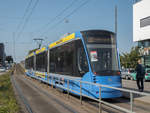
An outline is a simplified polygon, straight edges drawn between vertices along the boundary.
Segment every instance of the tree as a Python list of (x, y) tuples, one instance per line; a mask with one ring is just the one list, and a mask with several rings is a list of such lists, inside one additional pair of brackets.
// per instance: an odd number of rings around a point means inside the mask
[(12, 56), (6, 56), (6, 61), (8, 61), (8, 63), (13, 63), (13, 59)]
[(120, 55), (121, 66), (125, 68), (135, 68), (137, 64), (137, 60), (141, 58), (140, 57), (139, 49), (136, 45), (136, 47), (132, 47), (130, 52), (128, 53), (122, 53), (122, 55)]

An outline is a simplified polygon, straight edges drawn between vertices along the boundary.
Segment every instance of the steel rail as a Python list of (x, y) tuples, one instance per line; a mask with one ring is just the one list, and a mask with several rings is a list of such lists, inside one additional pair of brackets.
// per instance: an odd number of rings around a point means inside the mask
[(24, 97), (22, 92), (20, 88), (16, 82), (15, 81), (13, 77), (13, 75), (11, 75), (10, 79), (11, 77), (11, 81), (17, 91), (20, 98), (23, 102), (27, 111), (30, 113), (34, 113), (32, 110), (32, 109), (29, 104), (26, 98)]
[[(31, 85), (33, 86), (31, 87), (33, 87), (39, 91), (43, 94), (48, 97), (51, 97), (52, 101), (53, 100), (58, 104), (62, 106), (69, 111), (73, 113), (77, 113), (77, 111), (76, 111), (64, 104), (62, 104), (64, 103), (58, 100), (60, 99), (55, 98), (50, 94), (44, 90), (38, 87), (36, 86), (38, 85), (36, 85), (31, 81), (28, 79), (26, 79), (26, 82)], [(19, 78), (22, 80), (23, 80), (23, 78)]]

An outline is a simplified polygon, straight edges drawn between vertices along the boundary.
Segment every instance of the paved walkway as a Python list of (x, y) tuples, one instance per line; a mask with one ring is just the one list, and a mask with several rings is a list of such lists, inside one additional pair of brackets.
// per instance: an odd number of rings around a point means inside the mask
[[(122, 79), (122, 85), (124, 88), (131, 89), (137, 91), (138, 91), (137, 85), (136, 81), (128, 80), (126, 80)], [(150, 93), (150, 81), (146, 81), (148, 82), (144, 82), (144, 92), (149, 93)]]
[[(133, 90), (138, 91), (138, 90), (137, 86), (136, 81), (128, 80), (124, 80), (123, 78), (122, 83), (122, 85), (124, 88)], [(137, 102), (142, 102), (144, 104), (149, 104), (150, 106), (150, 96), (146, 96), (134, 95), (135, 99), (133, 100)], [(144, 82), (144, 91), (145, 93), (149, 93), (150, 95), (150, 81), (146, 81), (148, 82)], [(128, 97), (129, 97), (129, 94), (126, 94), (123, 96)]]

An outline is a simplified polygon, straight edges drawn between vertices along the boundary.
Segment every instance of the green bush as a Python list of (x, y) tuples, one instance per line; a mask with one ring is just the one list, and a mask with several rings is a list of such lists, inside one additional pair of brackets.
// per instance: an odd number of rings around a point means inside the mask
[(8, 74), (1, 75), (0, 78), (0, 113), (18, 113), (19, 111), (19, 105), (18, 105), (16, 100), (15, 97), (12, 85), (10, 79), (10, 73), (6, 73)]

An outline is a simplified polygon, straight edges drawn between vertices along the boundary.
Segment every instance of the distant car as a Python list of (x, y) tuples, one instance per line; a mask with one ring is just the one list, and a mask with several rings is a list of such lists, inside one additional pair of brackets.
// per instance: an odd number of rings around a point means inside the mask
[(121, 76), (122, 78), (127, 80), (131, 79), (132, 75), (136, 72), (132, 69), (123, 69), (121, 72)]
[(6, 71), (5, 67), (0, 67), (0, 72), (5, 72)]
[[(146, 68), (145, 70), (145, 74), (144, 81), (150, 80), (150, 68)], [(136, 72), (135, 72), (131, 74), (130, 79), (132, 80), (136, 80)]]
[(129, 78), (131, 80), (136, 80), (136, 71), (135, 70), (131, 70), (131, 72)]
[(126, 69), (122, 69), (121, 72), (121, 78), (124, 79), (128, 79), (128, 70)]
[(146, 68), (145, 79), (145, 81), (150, 80), (150, 68)]

